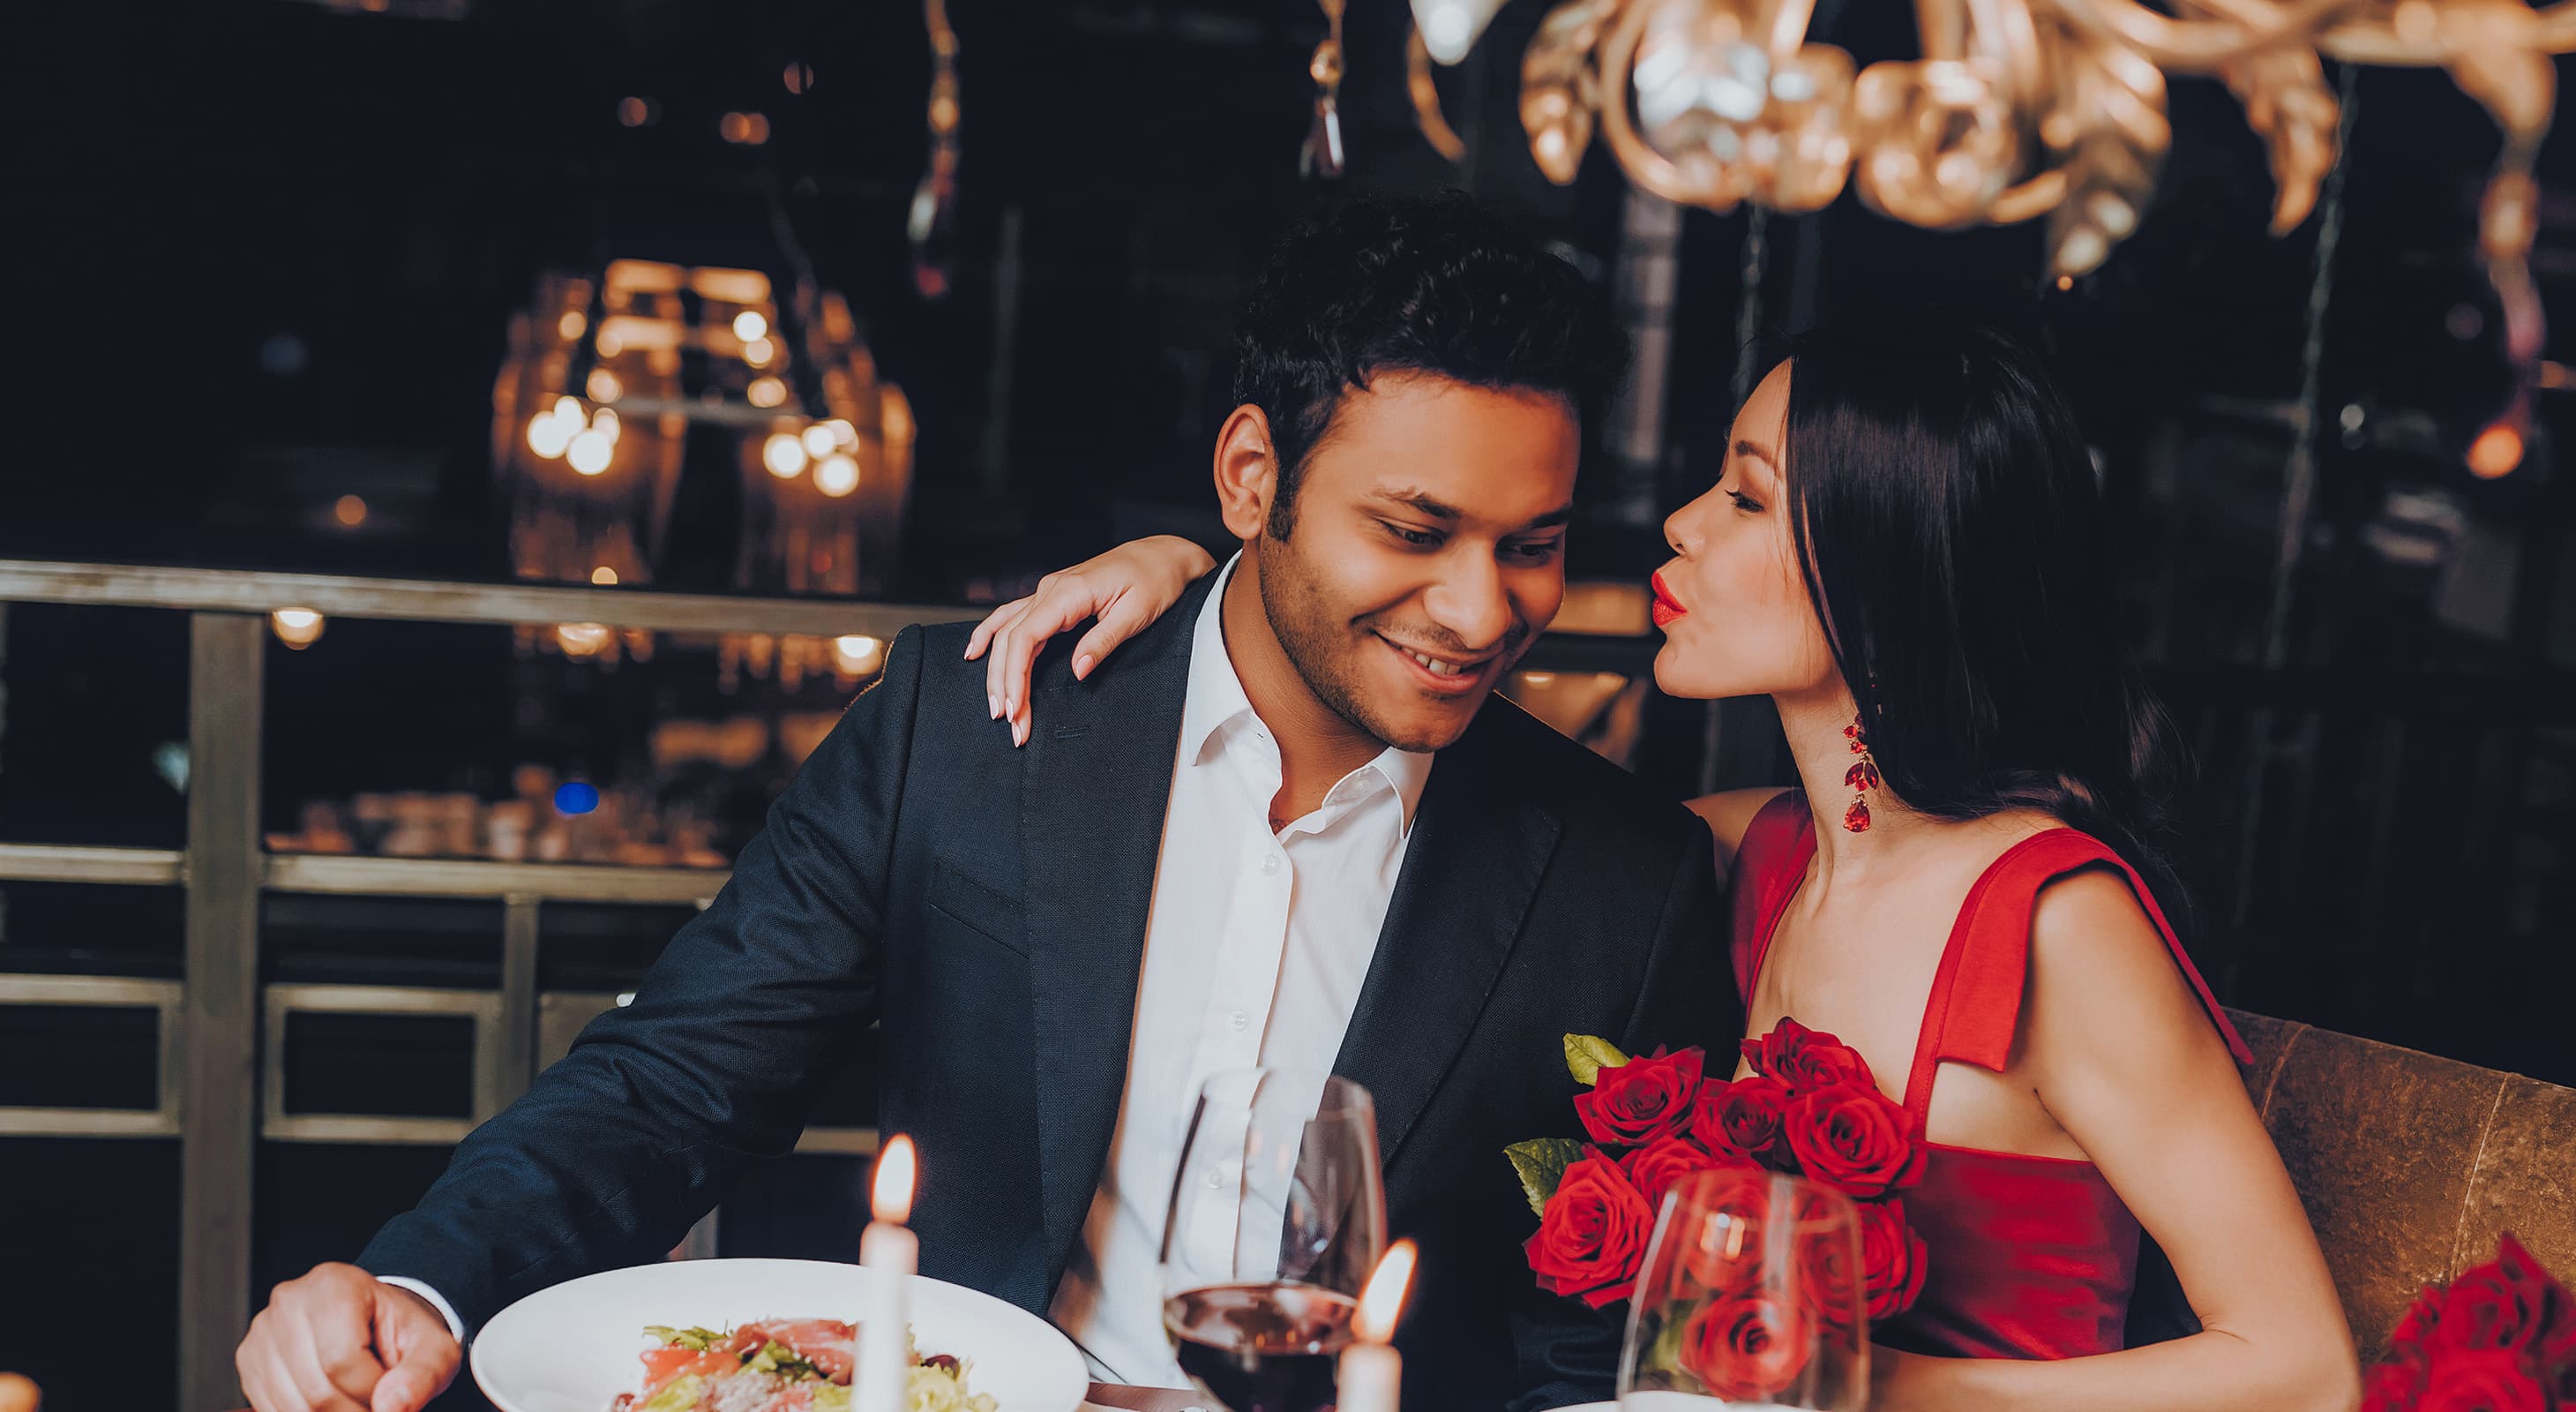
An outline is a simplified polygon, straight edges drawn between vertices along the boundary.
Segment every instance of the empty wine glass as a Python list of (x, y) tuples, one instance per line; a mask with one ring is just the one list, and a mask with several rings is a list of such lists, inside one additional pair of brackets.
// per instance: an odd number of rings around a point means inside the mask
[(1869, 1348), (1857, 1212), (1846, 1195), (1802, 1178), (1753, 1168), (1701, 1172), (1677, 1182), (1664, 1199), (1632, 1302), (1618, 1385), (1622, 1412), (1682, 1412), (1719, 1406), (1858, 1412), (1867, 1402)]

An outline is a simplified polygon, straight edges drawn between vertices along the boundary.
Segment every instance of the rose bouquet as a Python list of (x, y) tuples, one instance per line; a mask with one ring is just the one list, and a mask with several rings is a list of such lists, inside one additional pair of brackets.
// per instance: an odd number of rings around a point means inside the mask
[(1587, 1090), (1573, 1099), (1577, 1118), (1589, 1141), (1540, 1137), (1505, 1149), (1541, 1225), (1525, 1250), (1541, 1287), (1599, 1308), (1631, 1297), (1664, 1194), (1680, 1179), (1698, 1171), (1734, 1167), (1800, 1175), (1850, 1196), (1859, 1211), (1867, 1316), (1880, 1322), (1904, 1312), (1921, 1293), (1928, 1267), (1923, 1242), (1907, 1224), (1899, 1192), (1921, 1178), (1926, 1158), (1911, 1112), (1882, 1095), (1864, 1058), (1834, 1038), (1784, 1018), (1770, 1034), (1740, 1045), (1752, 1074), (1732, 1080), (1706, 1074), (1704, 1053), (1695, 1048), (1631, 1058), (1603, 1039), (1568, 1034), (1563, 1044), (1570, 1071)]
[(2460, 1274), (2446, 1290), (2428, 1286), (2393, 1331), (2390, 1359), (2369, 1372), (2362, 1412), (2562, 1412), (2576, 1408), (2576, 1299), (2508, 1233), (2500, 1237), (2498, 1258)]

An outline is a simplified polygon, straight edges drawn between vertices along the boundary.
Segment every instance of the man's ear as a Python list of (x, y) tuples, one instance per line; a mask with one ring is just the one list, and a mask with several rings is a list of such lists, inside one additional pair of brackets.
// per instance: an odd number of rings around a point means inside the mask
[(1214, 450), (1213, 476), (1221, 513), (1230, 534), (1247, 542), (1258, 538), (1264, 531), (1279, 484), (1277, 458), (1266, 415), (1257, 405), (1238, 405), (1222, 426)]

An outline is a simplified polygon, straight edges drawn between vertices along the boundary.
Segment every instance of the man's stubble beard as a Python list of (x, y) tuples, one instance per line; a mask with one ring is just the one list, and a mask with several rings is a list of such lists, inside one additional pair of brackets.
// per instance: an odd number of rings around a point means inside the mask
[(1333, 603), (1302, 555), (1289, 541), (1275, 537), (1267, 526), (1252, 548), (1259, 565), (1257, 577), (1263, 613), (1284, 654), (1314, 697), (1349, 725), (1380, 745), (1418, 753), (1434, 752), (1455, 743), (1457, 733), (1434, 739), (1399, 739), (1394, 728), (1374, 717), (1356, 683), (1338, 669), (1358, 665), (1346, 653), (1348, 624), (1335, 614)]

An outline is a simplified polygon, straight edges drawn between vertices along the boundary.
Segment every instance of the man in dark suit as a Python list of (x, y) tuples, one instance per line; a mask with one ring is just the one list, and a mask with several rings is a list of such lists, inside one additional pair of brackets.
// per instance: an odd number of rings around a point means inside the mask
[(677, 934), (629, 1006), (600, 1018), (521, 1100), (462, 1144), (444, 1178), (359, 1258), (282, 1285), (240, 1350), (244, 1386), (262, 1412), (354, 1406), (409, 1412), (452, 1379), (464, 1333), (530, 1290), (665, 1251), (746, 1166), (790, 1149), (827, 1074), (880, 1023), (884, 1125), (916, 1137), (926, 1173), (913, 1213), (925, 1271), (1051, 1315), (1113, 1380), (1173, 1382), (1152, 1255), (1194, 1081), (1240, 1062), (1337, 1071), (1375, 1094), (1391, 1228), (1422, 1246), (1405, 1347), (1409, 1407), (1547, 1406), (1606, 1395), (1618, 1339), (1608, 1320), (1536, 1290), (1519, 1249), (1534, 1225), (1500, 1149), (1571, 1124), (1560, 1035), (1600, 1032), (1630, 1047), (1733, 1042), (1739, 1017), (1725, 971), (1710, 839), (1692, 816), (1489, 693), (1556, 612), (1581, 425), (1618, 375), (1617, 342), (1575, 273), (1460, 198), (1353, 207), (1287, 241), (1255, 288), (1239, 340), (1238, 401), (1214, 452), (1219, 503), (1244, 552), (1106, 662), (1042, 663), (1028, 702), (988, 700), (962, 628), (907, 629), (883, 674), (803, 767), (713, 906)]

